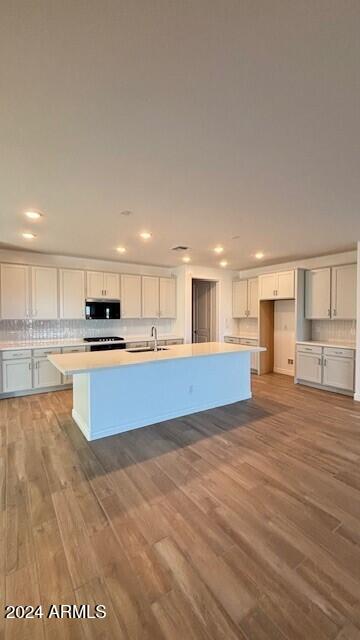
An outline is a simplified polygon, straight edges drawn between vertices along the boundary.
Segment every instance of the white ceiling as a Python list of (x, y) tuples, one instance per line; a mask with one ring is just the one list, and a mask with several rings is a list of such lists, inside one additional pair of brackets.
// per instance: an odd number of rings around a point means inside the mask
[[(182, 260), (169, 249), (176, 244), (190, 245), (193, 262), (210, 266), (219, 263), (211, 248), (220, 242), (232, 269), (255, 265), (254, 252), (263, 249), (269, 262), (352, 249), (360, 235), (360, 75), (360, 1), (318, 0), (314, 2), (283, 0), (30, 0), (17, 2), (2, 0), (0, 11), (0, 190), (1, 242), (6, 246), (70, 255), (117, 259), (115, 247), (121, 243), (129, 249), (123, 260), (171, 266)], [(27, 224), (21, 212), (35, 206), (47, 214), (40, 224)], [(33, 228), (38, 237), (30, 243), (21, 238), (21, 232)], [(146, 245), (136, 234), (146, 228), (154, 234)], [(130, 218), (118, 215), (124, 208), (134, 212)]]

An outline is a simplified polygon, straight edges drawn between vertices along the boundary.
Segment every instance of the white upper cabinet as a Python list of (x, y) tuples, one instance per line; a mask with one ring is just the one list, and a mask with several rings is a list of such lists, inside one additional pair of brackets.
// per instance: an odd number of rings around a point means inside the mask
[(295, 287), (294, 270), (289, 271), (266, 274), (259, 276), (259, 295), (260, 299), (290, 299), (295, 297)]
[(115, 273), (106, 273), (94, 271), (88, 271), (86, 275), (87, 277), (87, 298), (96, 298), (119, 299), (119, 275)]
[(142, 309), (141, 282), (141, 275), (123, 274), (121, 276), (121, 318), (140, 318)]
[(32, 298), (31, 309), (32, 317), (36, 319), (54, 319), (58, 317), (58, 277), (57, 268), (36, 266), (31, 268), (31, 284)]
[(159, 280), (159, 316), (162, 318), (176, 318), (176, 278), (160, 277)]
[(67, 319), (81, 319), (85, 317), (85, 273), (82, 271), (70, 269), (59, 269), (60, 289), (60, 318)]
[(115, 273), (104, 273), (104, 290), (105, 292), (104, 296), (109, 299), (114, 299), (118, 300), (120, 298), (119, 291), (119, 275)]
[(258, 278), (250, 278), (252, 279), (245, 280), (233, 281), (233, 318), (258, 318)]
[[(248, 317), (253, 318), (258, 318), (258, 278), (252, 278), (248, 280), (247, 294), (248, 300), (247, 308), (248, 310)], [(254, 354), (257, 355), (259, 354)]]
[(30, 317), (30, 293), (29, 278), (30, 272), (28, 266), (11, 264), (1, 264), (1, 319), (25, 319)]
[(306, 271), (305, 280), (305, 317), (308, 319), (326, 319), (330, 318), (330, 311), (331, 307), (330, 296), (331, 272), (331, 268), (322, 268)]
[(305, 315), (307, 319), (356, 319), (356, 279), (357, 269), (355, 264), (347, 265), (310, 270), (306, 272), (305, 289)]
[(269, 273), (271, 274), (266, 274), (259, 276), (259, 295), (260, 299), (274, 299), (276, 290), (277, 282), (277, 273)]
[(142, 276), (142, 317), (147, 318), (155, 318), (159, 317), (159, 278), (155, 276)]
[(247, 300), (247, 288), (248, 290), (247, 280), (233, 281), (233, 318), (246, 318), (247, 316), (248, 303)]
[(357, 265), (355, 264), (332, 267), (332, 283), (331, 290), (332, 302), (331, 309), (332, 317), (338, 319), (356, 319), (356, 292), (357, 270)]

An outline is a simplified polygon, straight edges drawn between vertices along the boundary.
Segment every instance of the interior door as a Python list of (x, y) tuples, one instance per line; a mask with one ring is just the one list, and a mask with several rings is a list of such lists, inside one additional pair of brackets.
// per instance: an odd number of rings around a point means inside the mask
[(193, 296), (192, 340), (193, 343), (202, 343), (211, 341), (211, 283), (207, 281), (193, 280), (192, 290)]

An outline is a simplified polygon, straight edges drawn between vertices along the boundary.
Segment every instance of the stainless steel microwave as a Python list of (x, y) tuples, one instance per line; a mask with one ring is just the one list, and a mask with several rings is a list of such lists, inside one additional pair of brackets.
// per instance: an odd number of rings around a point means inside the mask
[(113, 320), (120, 319), (121, 316), (120, 311), (120, 300), (87, 299), (85, 302), (85, 315), (86, 319), (99, 320)]

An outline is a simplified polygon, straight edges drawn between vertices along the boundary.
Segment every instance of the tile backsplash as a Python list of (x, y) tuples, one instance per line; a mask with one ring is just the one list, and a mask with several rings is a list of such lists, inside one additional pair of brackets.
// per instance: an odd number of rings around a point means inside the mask
[(319, 341), (325, 341), (334, 342), (338, 341), (351, 344), (354, 344), (356, 340), (356, 320), (312, 320), (312, 340)]
[(159, 334), (171, 334), (174, 330), (174, 320), (150, 320), (142, 319), (140, 320), (50, 320), (0, 320), (0, 341), (11, 341), (41, 340), (63, 338), (78, 338), (94, 336), (113, 336), (150, 335), (151, 327), (155, 324), (158, 328)]

